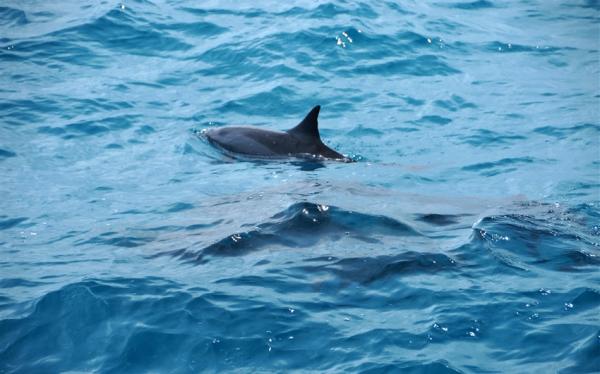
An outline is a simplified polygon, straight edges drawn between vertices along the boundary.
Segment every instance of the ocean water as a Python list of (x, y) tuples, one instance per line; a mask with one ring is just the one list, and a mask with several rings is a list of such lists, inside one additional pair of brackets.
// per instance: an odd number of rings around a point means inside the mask
[[(549, 1), (270, 1), (28, 1), (2, 0), (0, 14), (0, 373), (55, 373), (62, 372), (141, 373), (236, 372), (577, 373), (600, 372), (600, 4), (597, 0)], [(256, 161), (231, 159), (213, 148), (199, 134), (200, 130), (234, 123), (282, 130), (292, 127), (316, 104), (322, 104), (320, 126), (324, 142), (357, 162)]]

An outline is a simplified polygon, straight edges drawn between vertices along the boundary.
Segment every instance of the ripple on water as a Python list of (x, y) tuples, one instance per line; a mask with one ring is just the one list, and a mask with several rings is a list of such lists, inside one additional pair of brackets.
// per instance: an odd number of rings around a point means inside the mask
[(340, 278), (362, 283), (369, 283), (384, 280), (389, 277), (404, 277), (413, 274), (422, 274), (433, 273), (437, 274), (447, 271), (451, 272), (458, 270), (460, 266), (451, 258), (443, 254), (437, 253), (429, 253), (406, 251), (399, 254), (373, 257), (347, 258), (337, 259), (327, 264), (314, 267), (305, 266), (301, 269), (309, 273), (320, 272), (327, 272)]
[(527, 136), (520, 135), (503, 133), (503, 134), (495, 132), (496, 131), (485, 129), (477, 129), (472, 131), (475, 133), (471, 135), (462, 135), (461, 138), (468, 144), (476, 147), (489, 148), (504, 146), (509, 145), (517, 141), (523, 141), (527, 140)]
[(16, 153), (9, 150), (0, 149), (0, 159), (3, 159), (15, 157), (18, 155)]
[(119, 131), (131, 128), (139, 117), (136, 115), (121, 115), (123, 116), (108, 117), (91, 120), (81, 121), (70, 123), (60, 127), (44, 126), (39, 127), (37, 131), (42, 134), (57, 135), (65, 139), (69, 140), (87, 136), (95, 136), (93, 137), (112, 132)]
[(462, 167), (462, 170), (472, 172), (477, 172), (484, 176), (489, 177), (504, 173), (510, 172), (516, 170), (516, 166), (520, 164), (533, 164), (536, 160), (531, 157), (516, 157), (514, 158), (504, 158), (496, 161), (490, 162), (483, 162), (470, 165)]
[(29, 219), (26, 217), (20, 217), (12, 218), (4, 216), (0, 216), (0, 230), (4, 230), (9, 229), (20, 224), (21, 223), (26, 221)]

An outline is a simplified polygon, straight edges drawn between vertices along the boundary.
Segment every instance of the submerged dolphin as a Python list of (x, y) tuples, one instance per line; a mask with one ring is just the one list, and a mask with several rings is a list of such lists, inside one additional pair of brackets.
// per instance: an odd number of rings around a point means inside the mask
[(208, 141), (226, 151), (246, 156), (267, 158), (284, 157), (305, 157), (330, 159), (350, 162), (350, 159), (328, 147), (321, 141), (318, 128), (318, 115), (321, 107), (316, 105), (299, 124), (293, 128), (284, 132), (266, 130), (254, 127), (242, 126), (232, 126), (210, 129), (204, 132)]

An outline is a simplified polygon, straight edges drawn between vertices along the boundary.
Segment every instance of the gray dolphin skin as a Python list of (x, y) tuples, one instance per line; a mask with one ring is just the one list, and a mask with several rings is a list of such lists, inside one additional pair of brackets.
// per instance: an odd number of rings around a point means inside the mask
[(246, 126), (231, 126), (209, 129), (204, 133), (209, 142), (228, 152), (251, 157), (267, 158), (298, 157), (328, 159), (347, 162), (351, 162), (352, 160), (326, 146), (321, 140), (318, 128), (318, 118), (320, 106), (316, 105), (299, 124), (291, 129), (283, 132), (267, 130), (259, 128)]

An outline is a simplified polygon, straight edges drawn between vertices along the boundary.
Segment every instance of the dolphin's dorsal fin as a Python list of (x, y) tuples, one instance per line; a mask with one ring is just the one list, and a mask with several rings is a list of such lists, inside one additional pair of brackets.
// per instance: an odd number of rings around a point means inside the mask
[(319, 104), (313, 108), (299, 124), (293, 128), (287, 131), (287, 132), (297, 136), (320, 138), (318, 127), (318, 117), (320, 109)]

